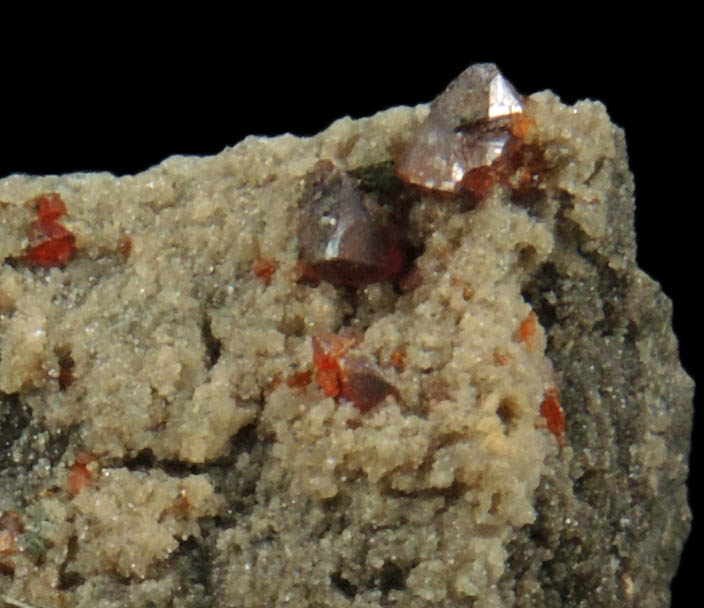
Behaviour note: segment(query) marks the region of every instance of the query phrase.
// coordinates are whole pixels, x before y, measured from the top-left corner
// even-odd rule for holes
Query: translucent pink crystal
[[[436,190],[455,192],[462,189],[462,181],[469,172],[480,167],[487,167],[499,159],[504,152],[511,138],[511,117],[524,111],[523,100],[494,64],[487,63],[472,65],[459,75],[432,104],[430,113],[396,164],[396,171],[399,177],[408,183]]]

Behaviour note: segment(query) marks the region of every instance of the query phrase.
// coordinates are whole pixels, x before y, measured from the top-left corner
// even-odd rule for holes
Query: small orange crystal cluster
[[[65,204],[58,193],[51,193],[39,196],[36,200],[37,218],[30,227],[30,240],[32,247],[24,256],[25,261],[47,268],[65,266],[75,251],[75,236],[57,221],[67,213]]]
[[[272,278],[278,268],[278,263],[274,260],[261,257],[256,257],[252,264],[252,270],[259,280],[266,286],[270,285]]]
[[[316,368],[316,381],[327,396],[334,398],[342,397],[353,403],[362,414],[370,410],[389,395],[401,399],[397,389],[383,379],[371,363],[363,357],[349,356],[348,351],[359,343],[357,339],[334,334],[326,334],[313,337],[314,364]]]
[[[15,511],[10,510],[0,513],[0,574],[4,574],[13,575],[15,568],[14,561],[11,557],[17,552],[17,539],[25,530],[21,515]]]

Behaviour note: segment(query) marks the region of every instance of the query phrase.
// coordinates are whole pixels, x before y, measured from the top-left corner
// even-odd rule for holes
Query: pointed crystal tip
[[[429,116],[421,126],[397,164],[397,173],[405,182],[431,189],[453,192],[459,189],[466,174],[473,169],[490,165],[501,156],[510,137],[510,117],[523,112],[524,106],[522,98],[500,72],[494,63],[473,64],[459,75],[432,104]]]
[[[405,255],[395,228],[387,222],[381,213],[375,213],[367,195],[360,190],[356,181],[346,173],[337,168],[329,161],[321,161],[307,177],[307,186],[301,202],[301,224],[298,232],[300,257],[305,276],[337,285],[356,287],[391,279],[399,273],[404,263]]]

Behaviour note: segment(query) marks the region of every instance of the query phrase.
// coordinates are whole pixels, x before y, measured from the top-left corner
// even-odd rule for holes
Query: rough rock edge
[[[668,605],[667,585],[675,570],[690,519],[684,485],[691,427],[691,383],[679,366],[676,341],[671,330],[671,304],[655,283],[634,266],[635,245],[632,232],[634,206],[632,181],[627,168],[623,134],[617,130],[618,153],[613,164],[613,183],[609,198],[607,225],[613,227],[610,250],[595,251],[578,224],[563,214],[559,230],[576,237],[584,247],[582,271],[576,275],[572,248],[559,246],[525,294],[540,315],[541,325],[548,330],[548,353],[562,375],[563,401],[568,416],[573,457],[569,463],[554,462],[555,474],[543,480],[536,498],[539,516],[535,524],[518,532],[512,544],[509,569],[501,580],[507,601],[520,606],[638,605],[646,607]],[[604,317],[589,329],[556,325],[555,319],[590,318],[595,300],[604,301]],[[669,417],[666,452],[654,467],[649,445],[663,434],[662,417]],[[630,373],[619,379],[609,364],[618,359],[626,360]],[[674,511],[658,497],[678,496],[679,509]],[[621,346],[608,339],[621,332],[627,337]],[[522,584],[534,576],[544,584],[540,588]],[[593,386],[604,387],[599,395],[593,394]],[[626,311],[626,326],[618,310]],[[592,407],[599,402],[608,404],[606,408]],[[558,296],[556,302],[548,295],[551,290]],[[593,538],[611,539],[607,542],[593,542]],[[655,341],[658,350],[647,348]],[[563,207],[571,205],[566,195]]]
[[[502,581],[507,598],[516,590],[516,607],[595,606],[636,606],[647,608],[670,606],[669,584],[675,573],[692,522],[686,494],[694,385],[680,365],[676,338],[672,330],[672,304],[657,283],[640,270],[635,263],[634,215],[635,207],[633,178],[628,169],[624,131],[615,127],[616,155],[611,163],[612,184],[607,196],[607,226],[612,227],[608,249],[596,250],[588,246],[589,237],[562,212],[572,199],[565,196],[558,231],[577,236],[584,264],[582,272],[574,273],[573,248],[559,243],[525,294],[535,309],[548,337],[547,353],[562,378],[562,400],[569,426],[569,440],[574,453],[571,464],[555,463],[553,474],[544,476],[536,494],[537,522],[519,532],[510,547],[510,565]],[[603,301],[604,317],[590,327],[570,323],[558,324],[559,319],[592,319],[594,303]],[[653,441],[666,449],[656,463],[651,462]],[[541,587],[524,584],[532,575],[542,582]],[[623,334],[623,342],[613,339]]]

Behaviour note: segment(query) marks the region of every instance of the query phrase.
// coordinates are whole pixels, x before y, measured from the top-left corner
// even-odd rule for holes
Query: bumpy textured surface
[[[525,112],[535,123],[528,137],[544,151],[547,165],[541,188],[518,198],[499,184],[476,206],[408,188],[393,177],[391,165],[428,112],[427,106],[394,109],[360,121],[342,119],[314,138],[249,139],[213,158],[173,158],[138,176],[118,179],[106,174],[37,178],[13,176],[0,184],[0,453],[0,594],[39,606],[334,607],[667,606],[668,590],[690,522],[685,490],[693,385],[679,365],[669,303],[656,284],[634,266],[633,187],[622,132],[610,123],[602,104],[587,101],[567,108],[550,92],[528,97]],[[392,204],[407,205],[406,238],[417,253],[417,287],[404,293],[385,282],[352,289],[299,281],[297,238],[304,178],[320,159],[329,159]],[[313,368],[312,336],[345,328],[365,336],[356,349],[399,391],[366,414],[326,396],[317,385],[282,381]],[[35,211],[28,202],[47,192],[59,192],[68,209],[61,223],[76,236],[76,255],[64,268],[42,269],[22,261]],[[557,386],[567,418],[567,442],[562,450],[538,412],[544,392]],[[76,487],[76,460],[88,451],[98,457],[84,486]],[[535,311],[539,322],[534,337],[523,339],[518,328]]]

